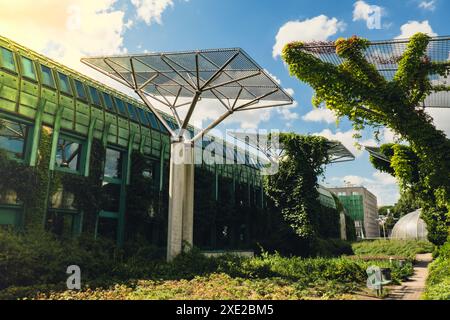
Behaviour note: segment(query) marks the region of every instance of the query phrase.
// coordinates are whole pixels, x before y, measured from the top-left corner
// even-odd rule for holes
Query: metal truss
[[[115,79],[134,90],[144,103],[150,109],[169,132],[173,141],[179,141],[183,139],[193,142],[201,138],[209,131],[233,113],[238,112],[293,104],[293,99],[272,78],[268,73],[257,64],[240,48],[230,49],[202,50],[186,52],[156,53],[137,55],[83,58],[82,62],[99,71]],[[201,99],[213,99],[219,102],[224,111],[220,116],[192,137],[186,139],[185,134],[191,118],[197,104]],[[154,106],[155,102],[169,109],[177,124],[179,130],[174,130],[168,123],[159,109]],[[178,108],[188,106],[187,112],[182,118]]]

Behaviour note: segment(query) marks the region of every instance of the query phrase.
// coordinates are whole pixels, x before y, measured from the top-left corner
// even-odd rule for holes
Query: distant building
[[[364,187],[360,186],[345,186],[347,187],[327,188],[336,194],[345,208],[350,217],[354,219],[357,236],[361,238],[375,238],[380,236],[379,225],[377,221],[378,216],[377,197]]]

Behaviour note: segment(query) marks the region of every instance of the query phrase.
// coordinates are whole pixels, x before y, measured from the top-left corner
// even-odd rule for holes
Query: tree
[[[318,184],[318,176],[322,174],[324,169],[324,165],[329,163],[328,147],[326,138],[315,136],[304,136],[293,133],[281,133],[279,138],[280,144],[283,149],[283,154],[279,164],[278,172],[274,175],[269,175],[265,181],[265,189],[268,196],[280,210],[284,220],[301,239],[312,239],[318,235],[321,210],[321,205],[319,201],[319,194],[317,190]]]
[[[430,93],[437,91],[450,91],[449,87],[432,85],[429,76],[434,74],[446,78],[450,73],[450,62],[439,63],[430,61],[426,54],[430,39],[426,34],[418,33],[411,38],[403,54],[398,61],[398,69],[393,79],[388,80],[380,74],[372,64],[366,60],[364,53],[370,42],[355,36],[348,39],[339,39],[335,42],[336,54],[344,60],[340,65],[323,62],[312,54],[304,43],[296,42],[286,45],[283,51],[283,58],[289,66],[290,73],[313,87],[315,94],[312,103],[316,106],[323,104],[328,108],[335,111],[339,117],[347,116],[356,130],[361,130],[366,126],[371,126],[378,130],[382,127],[388,127],[408,143],[412,154],[399,145],[394,147],[395,161],[391,161],[391,172],[403,183],[408,183],[408,179],[413,179],[414,165],[421,174],[415,185],[420,191],[417,195],[424,203],[423,216],[428,225],[430,240],[437,244],[442,244],[447,237],[450,214],[450,141],[445,134],[434,126],[432,119],[420,105]],[[413,154],[417,159],[407,158]]]

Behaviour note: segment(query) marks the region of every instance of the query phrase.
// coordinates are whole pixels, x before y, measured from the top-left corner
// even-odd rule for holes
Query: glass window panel
[[[144,126],[148,126],[149,124],[148,120],[145,114],[145,111],[143,109],[139,108],[137,108],[139,116],[139,118],[141,122],[141,124],[146,125]]]
[[[150,112],[147,111],[146,113],[152,127],[153,128],[157,130],[159,130],[158,122],[154,114]]]
[[[14,59],[14,55],[13,52],[7,49],[2,47],[0,53],[1,53],[1,57],[2,67],[15,72],[16,70]]]
[[[70,85],[68,76],[59,72],[58,73],[60,88],[60,90],[65,93],[72,95],[72,91]]]
[[[33,61],[25,57],[21,56],[21,63],[23,71],[23,75],[31,79],[36,80],[36,74]]]
[[[105,105],[109,111],[115,112],[113,102],[111,96],[109,94],[102,92],[103,96],[105,104]]]
[[[41,65],[42,80],[43,84],[53,88],[55,88],[55,84],[52,72],[50,68],[44,65]]]
[[[131,119],[135,121],[138,121],[135,109],[133,105],[129,103],[127,103],[128,112]]]
[[[93,88],[94,87],[89,86],[89,91],[92,101],[92,103],[98,106],[101,106],[100,97],[98,92],[97,89]]]
[[[25,155],[25,143],[28,132],[29,127],[23,124],[2,119],[0,119],[0,149],[11,155],[19,159],[23,159]]]
[[[80,160],[81,156],[82,146],[79,142],[73,141],[72,139],[61,136],[58,140],[56,155],[56,163],[57,167],[70,169],[76,171],[80,170]]]
[[[127,114],[124,102],[121,99],[114,97],[115,103],[120,114],[124,116],[127,116]]]
[[[105,197],[105,200],[102,204],[102,210],[112,212],[118,212],[119,210],[120,198],[120,184],[110,183],[104,182],[102,187],[103,193]]]
[[[104,176],[106,177],[119,179],[121,178],[122,164],[122,152],[113,149],[107,148],[106,151],[105,167],[104,172]]]
[[[81,81],[74,79],[75,86],[76,90],[77,98],[83,100],[87,100],[87,96],[84,85],[83,85]]]

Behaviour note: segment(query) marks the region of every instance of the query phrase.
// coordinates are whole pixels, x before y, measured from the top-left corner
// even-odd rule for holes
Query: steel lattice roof
[[[409,41],[408,39],[396,39],[398,40],[380,41],[371,41],[365,52],[366,59],[375,66],[380,73],[389,81],[393,79],[398,68],[398,64],[406,48]],[[303,44],[302,50],[312,54],[323,61],[336,65],[340,65],[344,60],[336,54],[336,48],[333,41],[317,41]],[[431,37],[426,54],[430,61],[437,62],[445,62],[450,61],[450,37]],[[448,91],[442,91],[438,92],[434,92],[425,99],[423,106],[433,108],[450,108],[450,95]],[[450,79],[446,79],[437,75],[431,75],[430,79],[433,85],[443,85],[450,86]]]
[[[229,134],[238,140],[245,143],[263,153],[266,157],[270,158],[275,159],[279,158],[283,148],[281,145],[267,143],[268,135],[264,135],[256,133],[240,132],[234,131],[230,131]],[[327,144],[329,148],[330,163],[334,163],[348,161],[353,161],[356,157],[339,141],[331,140],[327,140]],[[273,146],[274,147],[281,150],[273,150]]]
[[[122,56],[94,57],[83,58],[82,62],[106,74],[130,87],[141,87],[145,93],[156,96],[185,97],[193,97],[197,89],[203,86],[205,90],[201,98],[211,98],[253,100],[261,96],[260,100],[286,102],[292,102],[292,98],[243,50],[239,48],[231,49],[219,49],[182,52],[153,53]]]

